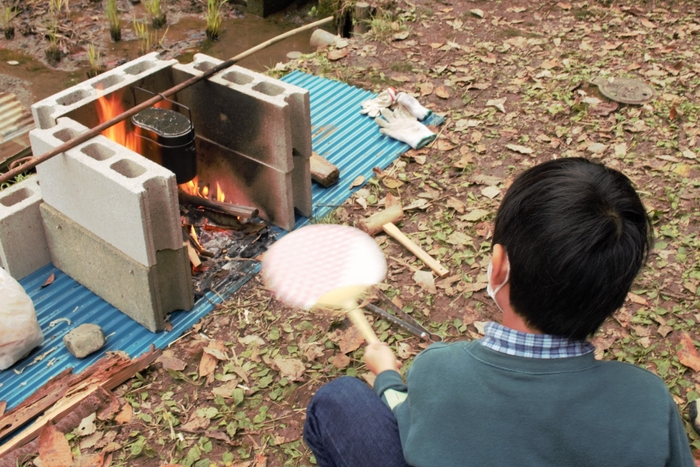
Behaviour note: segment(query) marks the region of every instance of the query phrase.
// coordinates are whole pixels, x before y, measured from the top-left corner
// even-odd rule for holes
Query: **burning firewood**
[[[178,188],[178,197],[180,202],[200,206],[207,208],[216,210],[237,217],[249,218],[257,216],[258,210],[254,208],[227,203],[212,200],[188,194]]]

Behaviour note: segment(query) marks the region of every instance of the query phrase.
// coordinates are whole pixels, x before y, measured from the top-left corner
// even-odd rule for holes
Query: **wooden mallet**
[[[403,209],[400,203],[391,203],[392,199],[387,198],[387,208],[359,222],[359,228],[370,235],[373,236],[382,231],[383,231],[395,239],[425,264],[429,267],[440,277],[447,275],[449,271],[419,246],[402,233],[394,223],[400,221],[403,217]]]

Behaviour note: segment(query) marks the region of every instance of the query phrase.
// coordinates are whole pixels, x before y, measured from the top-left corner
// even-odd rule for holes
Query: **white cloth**
[[[388,109],[381,109],[381,114],[383,118],[375,118],[375,122],[380,126],[381,133],[399,141],[407,143],[414,149],[419,149],[433,141],[437,137],[426,126],[416,120],[416,118],[405,108],[400,107],[394,112]]]

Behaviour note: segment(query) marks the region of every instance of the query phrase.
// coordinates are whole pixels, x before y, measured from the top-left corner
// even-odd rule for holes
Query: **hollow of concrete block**
[[[100,135],[39,165],[37,169],[44,201],[85,228],[143,265],[152,266],[156,261],[156,251],[179,248],[183,242],[175,177],[171,171],[120,145]],[[69,139],[87,130],[84,126],[68,118],[60,118],[57,126],[47,129],[37,129],[30,131],[30,139],[34,153],[43,153],[61,144],[64,137]]]
[[[144,266],[44,202],[40,209],[46,232],[49,248],[54,265],[78,282],[151,331],[156,332],[164,328],[167,315],[174,310],[190,310],[194,304],[190,267],[185,243],[175,250],[163,250],[156,253],[157,262],[149,267]]]
[[[42,202],[42,195],[38,180],[35,176],[24,180],[0,192],[0,264],[10,275],[19,280],[48,264],[51,260],[39,207]]]
[[[125,109],[134,107],[134,96],[130,90],[133,85],[153,91],[161,91],[172,86],[172,76],[169,69],[177,60],[160,60],[158,52],[153,52],[97,76],[33,104],[31,108],[36,127],[42,129],[50,128],[57,124],[57,119],[64,116],[68,116],[88,127],[95,127],[98,123],[98,118],[96,105],[90,105],[103,95],[108,96],[114,92],[124,89],[121,98]],[[141,102],[152,96],[144,93],[137,93],[136,98]]]

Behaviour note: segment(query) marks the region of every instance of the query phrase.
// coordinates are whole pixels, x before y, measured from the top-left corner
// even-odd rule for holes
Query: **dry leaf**
[[[183,361],[175,357],[162,355],[155,361],[162,364],[163,369],[168,370],[179,371],[183,371],[186,367],[186,362]]]
[[[53,272],[46,280],[42,286],[41,286],[42,288],[46,287],[50,285],[54,282],[55,278],[55,276]]]
[[[339,49],[335,49],[330,51],[327,53],[327,58],[332,61],[336,61],[341,59],[349,55],[349,53],[350,53],[348,49],[344,49],[338,50]]]
[[[104,462],[104,452],[100,453],[83,455],[77,458],[71,467],[102,467]]]
[[[53,423],[49,422],[41,431],[39,437],[39,457],[44,467],[70,467],[73,461],[73,457],[69,443],[64,434],[59,431]]]
[[[458,218],[465,221],[473,222],[477,221],[490,214],[490,212],[482,209],[474,209],[467,214]]]
[[[350,363],[351,359],[344,354],[337,354],[332,357],[329,360],[335,367],[339,369],[347,367]]]
[[[696,371],[700,371],[700,356],[690,336],[685,332],[681,333],[679,344],[683,345],[681,349],[676,352],[680,363]]]
[[[487,101],[486,106],[489,107],[494,107],[496,108],[503,113],[505,113],[504,103],[505,103],[507,98],[503,97],[505,98],[495,99],[491,99]]]
[[[392,35],[393,40],[398,41],[405,40],[409,35],[409,31],[407,30],[404,31],[395,33]]]
[[[449,151],[455,148],[456,146],[447,140],[443,139],[439,139],[437,142],[436,146],[438,150],[443,151]]]
[[[463,214],[464,213],[466,209],[466,205],[461,201],[453,197],[449,197],[447,201],[447,206],[453,209],[457,212],[461,214]]]
[[[117,412],[118,414],[120,407],[119,399],[110,392],[107,393],[110,395],[108,403],[101,405],[99,410],[97,414],[97,418],[102,421],[111,420]]]
[[[277,356],[279,357],[275,357],[274,361],[282,376],[291,381],[297,381],[303,378],[306,369],[302,361],[294,358],[286,358]]]
[[[472,154],[468,152],[464,152],[461,157],[459,161],[453,163],[453,167],[460,169],[463,169],[473,162],[473,154]]]
[[[207,347],[203,349],[204,352],[212,356],[221,361],[225,361],[229,359],[225,351],[225,345],[219,341],[216,341],[221,344],[221,348],[217,347]]]
[[[350,326],[347,330],[343,335],[339,345],[341,353],[347,354],[356,350],[362,346],[365,342],[363,337],[359,330],[354,326]]]
[[[114,420],[117,424],[122,425],[126,424],[130,422],[133,416],[133,408],[129,403],[125,403],[122,409],[116,416]]]
[[[350,184],[349,189],[351,189],[360,186],[365,182],[365,177],[363,176],[359,176]]]
[[[96,432],[97,428],[95,424],[96,417],[96,413],[93,413],[88,416],[82,419],[77,429],[78,431],[78,435],[84,437],[92,434]]]
[[[512,144],[507,144],[506,147],[507,148],[513,151],[523,154],[532,154],[533,150],[532,149],[525,146]]]
[[[210,424],[210,420],[206,418],[193,413],[193,415],[188,422],[180,426],[180,430],[195,433],[208,428]]]
[[[647,28],[654,29],[657,27],[653,22],[645,18],[641,18],[640,23]]]
[[[432,82],[424,82],[419,85],[420,93],[421,96],[427,96],[433,93],[434,86]]]
[[[635,294],[631,292],[629,292],[627,296],[627,299],[634,303],[641,305],[647,305],[647,301],[645,298]]]
[[[484,17],[484,12],[480,9],[473,9],[469,11],[471,14],[477,17],[482,18]]]
[[[491,199],[495,198],[497,196],[501,193],[500,189],[494,186],[490,186],[483,188],[481,191],[482,195],[483,195]]]
[[[437,292],[437,291],[433,275],[431,271],[416,271],[413,276],[414,281],[424,290],[428,292],[433,294]]]
[[[214,354],[216,350],[225,351],[225,346],[223,342],[217,340],[210,342],[208,347],[204,349],[200,362],[198,372],[200,378],[205,377],[213,373],[217,366],[219,361],[225,359],[220,359],[216,356]]]
[[[440,98],[445,99],[449,99],[450,95],[447,89],[443,86],[439,86],[435,91],[435,94]]]
[[[255,455],[255,462],[254,467],[267,467],[267,457],[260,453]]]
[[[479,143],[482,140],[483,136],[483,134],[479,131],[476,130],[471,134],[470,141],[473,144]]]
[[[404,184],[403,182],[393,177],[389,176],[386,176],[382,178],[382,182],[386,187],[390,189],[394,189],[400,187]]]
[[[572,7],[572,5],[570,3],[560,2],[556,5],[562,9],[566,10],[570,10]]]

